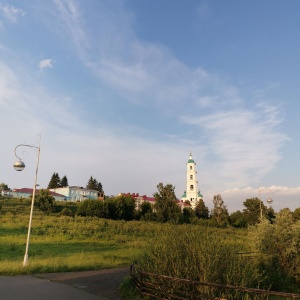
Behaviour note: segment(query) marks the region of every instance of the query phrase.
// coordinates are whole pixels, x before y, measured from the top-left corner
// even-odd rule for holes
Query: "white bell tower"
[[[186,165],[187,167],[186,176],[186,189],[182,197],[182,201],[189,201],[193,209],[195,208],[199,199],[203,199],[202,195],[198,189],[198,184],[197,177],[196,164],[192,156],[192,155],[191,151],[190,154],[189,159]]]

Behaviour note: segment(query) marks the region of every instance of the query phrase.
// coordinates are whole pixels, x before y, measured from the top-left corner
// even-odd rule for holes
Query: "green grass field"
[[[147,241],[151,239],[152,233],[148,225],[135,224],[138,222],[113,221],[94,218],[69,217],[57,215],[47,215],[36,209],[34,210],[31,235],[29,249],[29,263],[28,267],[24,268],[22,266],[25,250],[29,218],[30,204],[28,200],[10,199],[1,200],[2,208],[0,216],[1,227],[0,228],[0,274],[11,274],[45,272],[49,272],[99,269],[126,266],[130,265],[136,256],[141,250]]]
[[[160,270],[167,262],[176,263],[175,272],[178,266],[176,259],[180,259],[183,249],[189,249],[184,257],[190,267],[196,258],[205,240],[210,244],[214,245],[210,252],[218,248],[229,249],[233,247],[235,252],[247,252],[251,249],[247,229],[219,228],[202,225],[176,225],[137,221],[116,221],[104,219],[87,217],[73,217],[63,216],[58,213],[46,214],[35,208],[33,216],[31,236],[29,248],[29,264],[24,268],[22,264],[24,256],[27,236],[30,208],[30,201],[26,199],[10,199],[0,198],[0,275],[14,275],[19,274],[57,272],[89,270],[98,270],[108,268],[127,267],[137,260],[146,262],[144,253],[148,253],[149,262],[153,267],[157,266],[156,271],[164,273],[165,270]],[[76,203],[58,203],[60,210],[66,206],[76,212]],[[156,257],[151,263],[151,257],[155,253]],[[182,243],[181,249],[177,244]],[[215,258],[210,261],[213,264]],[[191,267],[187,268],[191,273]],[[166,269],[171,267],[167,264]],[[194,253],[192,258],[190,253]],[[218,268],[222,265],[221,261]]]
[[[61,216],[57,213],[48,215],[35,208],[33,215],[32,228],[29,249],[29,264],[25,269],[22,265],[25,251],[30,209],[30,201],[26,199],[10,199],[0,198],[2,208],[0,214],[1,225],[0,230],[0,274],[11,274],[66,271],[87,270],[129,266],[147,245],[152,244],[152,239],[172,225],[149,222],[131,221],[117,221],[95,218]],[[211,230],[221,230],[224,237],[224,242],[231,242],[240,243],[242,248],[247,242],[245,231],[229,229],[215,229]],[[70,204],[64,204],[73,209]],[[177,225],[185,227],[189,225]],[[64,205],[60,203],[61,209]]]

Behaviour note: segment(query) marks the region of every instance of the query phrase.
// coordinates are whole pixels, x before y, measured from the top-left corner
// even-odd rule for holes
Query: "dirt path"
[[[97,271],[68,272],[66,273],[53,273],[37,274],[34,276],[41,278],[47,279],[51,281],[66,284],[83,290],[90,293],[104,297],[110,300],[118,300],[122,299],[119,292],[119,287],[124,277],[129,276],[130,272],[129,267],[127,268],[122,268],[108,269]]]

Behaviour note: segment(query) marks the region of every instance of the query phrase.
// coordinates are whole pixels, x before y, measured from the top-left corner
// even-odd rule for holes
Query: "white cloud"
[[[183,116],[182,121],[199,127],[206,137],[206,142],[209,149],[209,155],[214,157],[214,159],[206,158],[210,160],[210,169],[215,169],[216,173],[215,177],[217,182],[223,182],[219,188],[222,189],[237,186],[244,186],[250,183],[256,183],[260,181],[262,177],[268,173],[281,158],[279,150],[287,139],[286,135],[280,133],[276,127],[279,121],[277,108],[267,106],[253,111],[247,110],[236,109],[232,111],[225,111],[204,116],[205,117]]]
[[[25,13],[22,9],[18,8],[16,8],[12,5],[6,4],[0,4],[0,11],[7,20],[12,23],[17,23],[17,20],[19,16],[24,16],[25,14]]]
[[[51,68],[53,67],[53,60],[51,59],[44,59],[39,62],[39,67],[40,69]]]
[[[272,185],[274,186],[253,188],[254,187],[239,188],[231,189],[220,192],[225,203],[228,207],[231,212],[244,209],[243,203],[246,199],[255,198],[260,198],[264,205],[269,206],[266,199],[270,198],[274,201],[271,205],[277,213],[281,209],[286,208],[290,208],[292,211],[300,207],[300,187],[294,187],[278,186]],[[209,198],[209,199],[213,197],[212,193]]]

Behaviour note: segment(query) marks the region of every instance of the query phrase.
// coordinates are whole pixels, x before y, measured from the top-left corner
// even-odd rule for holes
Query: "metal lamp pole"
[[[261,221],[263,217],[262,210],[262,203],[260,193],[265,191],[269,191],[273,196],[273,192],[269,189],[267,188],[265,189],[260,189],[259,192],[260,208],[260,219]],[[268,198],[267,201],[268,204],[271,204],[273,202],[272,198]]]
[[[34,146],[25,144],[21,144],[15,147],[15,155],[19,160],[14,165],[15,170],[20,171],[21,171],[25,168],[25,164],[24,163],[16,153],[17,148],[20,147],[29,147],[37,150],[37,155],[36,168],[34,182],[33,192],[32,197],[30,214],[28,230],[26,246],[26,248],[23,263],[23,267],[27,266],[28,262],[28,253],[30,237],[32,220],[34,204],[36,191],[38,171],[39,162],[40,154],[40,146]]]

